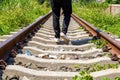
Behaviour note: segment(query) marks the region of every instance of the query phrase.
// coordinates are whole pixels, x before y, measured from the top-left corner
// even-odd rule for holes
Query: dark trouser
[[[67,33],[68,27],[69,24],[72,11],[72,5],[71,0],[49,0],[51,1],[51,5],[53,17],[53,26],[55,34],[56,39],[57,38],[60,38],[60,22],[59,24],[60,12],[61,8],[62,8],[64,16],[64,18],[62,26],[62,31],[65,35]]]

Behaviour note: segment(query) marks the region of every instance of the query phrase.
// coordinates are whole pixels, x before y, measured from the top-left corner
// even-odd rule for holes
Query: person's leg
[[[69,24],[72,11],[72,4],[71,0],[62,0],[62,4],[63,2],[62,6],[64,17],[62,27],[62,31],[65,35],[67,32]]]
[[[51,1],[51,5],[53,17],[53,26],[55,34],[55,38],[60,38],[60,26],[59,22],[60,14],[60,1],[58,0],[49,0]]]
[[[62,31],[65,35],[66,34],[68,30],[68,26],[70,21],[70,15],[71,14],[67,15],[65,13],[63,22],[62,26],[63,24]]]

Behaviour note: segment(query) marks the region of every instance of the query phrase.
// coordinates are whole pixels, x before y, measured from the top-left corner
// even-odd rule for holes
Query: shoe
[[[60,43],[60,39],[58,38],[54,38],[54,40],[56,43]]]
[[[67,43],[69,42],[69,38],[62,32],[60,35],[63,40]]]

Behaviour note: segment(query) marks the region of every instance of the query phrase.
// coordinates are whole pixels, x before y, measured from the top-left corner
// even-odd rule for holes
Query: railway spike
[[[114,54],[111,56],[111,60],[114,61],[118,61],[119,59],[116,54]]]
[[[38,31],[40,28],[40,26],[37,26]]]
[[[93,36],[93,40],[96,40],[101,38],[98,36]]]
[[[38,26],[34,28],[36,29],[34,30],[38,31],[40,28],[40,26]]]
[[[89,35],[89,36],[93,36],[90,32]]]
[[[24,45],[25,44],[21,42],[17,42],[19,43],[16,43],[16,47],[19,49],[23,49]]]
[[[19,42],[19,46],[21,50],[22,48],[23,50],[24,44],[23,42]]]
[[[5,69],[7,65],[7,63],[3,60],[1,58],[0,63],[0,69],[5,70]]]
[[[36,33],[38,30],[39,30],[36,26],[34,30],[35,30]]]
[[[102,48],[103,52],[110,52],[108,51],[112,49],[112,48],[108,46],[105,46]]]
[[[12,48],[11,53],[12,57],[16,57],[17,53],[14,48],[13,50]]]
[[[32,32],[33,37],[34,35],[35,37],[35,33],[36,33],[34,29]]]
[[[30,32],[28,35],[29,38],[32,38],[33,36]]]
[[[28,42],[28,38],[26,37],[25,36],[24,43],[27,43]]]

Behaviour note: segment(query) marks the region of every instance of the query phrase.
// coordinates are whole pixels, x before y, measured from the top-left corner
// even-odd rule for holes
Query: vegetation
[[[75,80],[93,80],[93,77],[90,75],[83,72],[84,73],[79,73],[83,76],[77,76],[77,75],[72,79]],[[100,80],[111,80],[111,79],[106,77],[102,77],[102,79]],[[120,77],[115,77],[114,80],[120,80]]]
[[[82,71],[78,74],[80,74],[80,76],[76,75],[77,76],[73,77],[73,80],[93,80],[93,77],[89,74],[83,71]]]
[[[101,65],[98,63],[94,63],[96,64],[93,64],[89,66],[85,66],[84,68],[80,69],[80,70],[79,74],[81,75],[77,75],[73,77],[73,80],[93,80],[93,77],[89,74],[92,72],[94,72],[108,69],[113,68],[114,69],[118,68],[118,64],[107,64]],[[80,66],[81,65],[75,65],[74,68],[78,69]],[[104,80],[106,80],[106,78],[101,79]],[[115,80],[117,80],[116,78]]]
[[[77,14],[80,17],[84,19],[95,26],[96,27],[104,31],[107,31],[115,35],[116,35],[120,36],[120,27],[119,29],[120,21],[120,14],[118,14],[114,16],[110,14],[106,13],[106,9],[107,9],[110,2],[107,2],[110,0],[106,0],[106,2],[101,2],[97,3],[93,0],[73,0],[73,13]],[[106,66],[107,65],[100,66],[102,65],[98,64],[96,65],[92,65],[94,66],[89,68],[91,69],[85,68],[85,69],[80,71],[80,75],[78,75],[74,77],[73,76],[73,80],[93,80],[93,77],[89,74],[92,72],[103,70],[107,69]],[[95,40],[93,41],[97,46],[99,48],[103,47],[106,43],[107,42],[102,42],[99,40]],[[107,78],[103,77],[102,80],[109,80],[111,79]],[[118,77],[116,77],[115,80],[119,80],[120,78]],[[113,65],[111,64],[109,64],[109,67]],[[75,67],[78,67],[78,65],[75,65]],[[113,3],[112,1],[111,3]],[[114,67],[115,69],[115,66]]]
[[[95,40],[90,41],[90,42],[95,44],[97,48],[104,48],[102,47],[106,46],[107,42],[99,39]]]
[[[11,31],[14,31],[16,29],[27,26],[29,24],[34,21],[34,20],[40,16],[45,14],[49,12],[48,11],[51,9],[47,6],[49,5],[47,0],[46,2],[45,0],[42,4],[40,1],[41,0],[0,0],[0,35],[7,34]]]
[[[0,0],[0,35],[7,34],[11,31],[14,31],[16,29],[27,26],[29,24],[34,21],[34,20],[40,16],[45,14],[50,10],[49,5],[49,0]],[[96,0],[93,0],[93,2],[90,1],[92,0],[73,0],[73,12],[79,16],[80,17],[86,20],[100,29],[111,32],[112,33],[116,35],[120,36],[120,27],[119,29],[120,21],[120,14],[114,16],[105,12],[105,11],[109,4],[107,3],[116,3],[116,4],[120,3],[120,1],[118,0],[106,0],[106,2],[102,3],[98,3],[94,2]],[[86,67],[80,71],[80,75],[78,76],[73,77],[73,80],[93,80],[93,78],[90,74],[90,72],[93,72],[103,70],[110,68],[118,68],[118,65],[116,64],[111,64],[105,65],[95,64],[88,67]],[[95,41],[96,44],[100,45],[100,47],[104,45],[99,41]],[[103,77],[102,80],[109,80],[111,79],[107,78]],[[73,67],[78,68],[79,68],[79,65],[76,65]],[[118,77],[116,77],[115,80],[120,80],[120,78]]]
[[[96,0],[73,0],[73,2],[80,2],[81,4],[85,4],[92,1],[98,1]],[[105,0],[105,2],[112,4],[120,4],[120,0]]]
[[[116,68],[114,69],[118,68],[118,64],[107,64],[101,65],[98,63],[94,63],[96,64],[93,64],[89,66],[85,66],[82,68],[81,69],[80,66],[81,65],[75,65],[75,68],[78,69],[80,68],[80,70],[80,72],[84,72],[89,73],[102,70],[113,68]]]
[[[103,3],[97,3],[93,1],[93,2],[82,3],[78,2],[76,3],[75,1],[73,4],[73,12],[79,16],[80,17],[84,19],[98,28],[102,30],[108,31],[109,32],[115,35],[116,35],[120,36],[120,27],[119,29],[120,21],[120,14],[118,14],[114,16],[110,14],[106,13],[106,10],[109,4],[105,2]]]
[[[120,4],[120,0],[106,0],[107,3],[116,4]]]
[[[102,80],[112,80],[110,78],[104,77],[103,76]],[[120,80],[120,77],[115,77],[115,79],[113,80]]]

